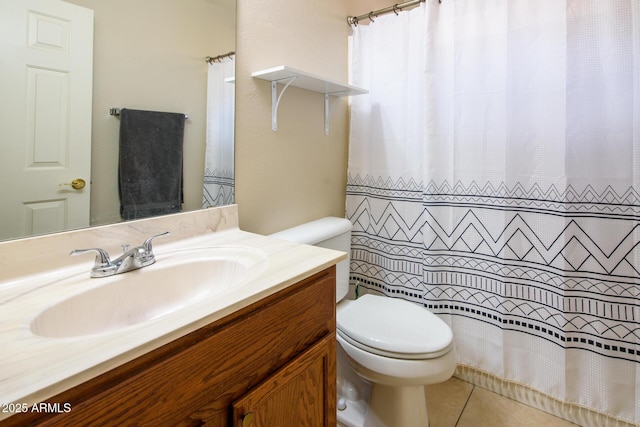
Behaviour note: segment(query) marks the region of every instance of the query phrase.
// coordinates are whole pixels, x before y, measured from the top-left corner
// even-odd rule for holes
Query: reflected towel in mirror
[[[128,109],[123,108],[120,113],[119,168],[119,192],[121,204],[120,212],[123,219],[134,219],[179,212],[183,201],[182,188],[183,142],[185,115],[181,113],[161,112]]]

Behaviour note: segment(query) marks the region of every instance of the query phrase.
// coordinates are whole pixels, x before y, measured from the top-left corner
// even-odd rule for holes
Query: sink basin
[[[84,336],[116,330],[153,320],[212,298],[216,298],[239,289],[267,267],[267,256],[262,252],[251,248],[237,247],[210,247],[176,251],[158,256],[155,264],[141,269],[105,278],[90,279],[86,276],[67,279],[76,282],[78,287],[86,286],[92,288],[61,301],[39,313],[31,324],[31,331],[38,336],[59,338]]]

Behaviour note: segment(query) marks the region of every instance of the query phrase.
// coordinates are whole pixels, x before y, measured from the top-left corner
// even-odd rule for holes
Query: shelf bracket
[[[277,124],[278,110],[279,104],[282,96],[291,83],[295,81],[297,77],[295,76],[286,79],[280,80],[280,82],[284,82],[286,80],[288,80],[280,92],[280,94],[277,93],[277,84],[279,81],[275,80],[271,82],[272,94],[272,130],[277,132],[278,122]]]
[[[324,131],[325,135],[329,136],[330,123],[330,119],[331,111],[338,99],[338,97],[334,97],[333,101],[334,102],[330,103],[330,98],[331,94],[324,93],[324,98]]]

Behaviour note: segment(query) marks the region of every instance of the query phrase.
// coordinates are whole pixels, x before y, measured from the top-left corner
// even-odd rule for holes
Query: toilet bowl
[[[338,396],[338,421],[349,427],[428,427],[428,418],[423,386],[448,380],[454,372],[456,364],[456,351],[453,342],[453,335],[449,326],[434,314],[417,304],[405,300],[368,294],[354,300],[347,300],[350,259],[337,264],[336,281],[336,321],[337,325],[336,336],[340,347],[338,357],[338,384],[348,383],[339,389],[349,390],[342,396]],[[350,253],[351,224],[347,219],[328,217],[276,233],[271,236],[291,241],[339,250]],[[344,366],[343,360],[350,366]]]
[[[337,340],[347,357],[351,366],[358,375],[372,384],[369,404],[363,425],[367,427],[428,426],[428,418],[423,386],[448,380],[454,372],[456,364],[456,354],[451,329],[439,318],[425,309],[408,301],[373,295],[365,295],[354,301],[344,301],[337,306]]]

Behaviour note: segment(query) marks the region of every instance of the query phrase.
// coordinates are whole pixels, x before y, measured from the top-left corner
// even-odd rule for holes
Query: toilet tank
[[[336,302],[340,301],[347,295],[349,286],[350,250],[352,225],[350,221],[344,218],[332,217],[326,217],[272,234],[271,236],[292,242],[306,244],[347,252],[347,258],[336,265]]]

